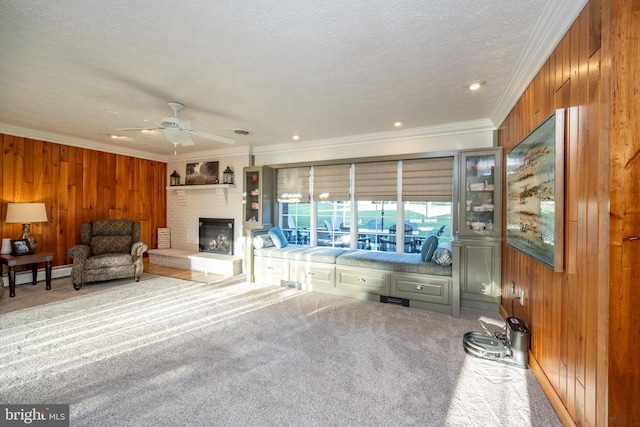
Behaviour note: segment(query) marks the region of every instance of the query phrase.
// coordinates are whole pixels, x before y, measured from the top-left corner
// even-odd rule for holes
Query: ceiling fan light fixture
[[[189,134],[185,131],[178,129],[167,128],[163,129],[159,129],[163,136],[170,141],[175,144],[181,144],[189,139]]]

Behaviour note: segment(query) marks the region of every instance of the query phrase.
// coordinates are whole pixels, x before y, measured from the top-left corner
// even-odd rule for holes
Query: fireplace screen
[[[199,218],[199,252],[205,252],[223,254],[233,255],[234,233],[234,219]]]

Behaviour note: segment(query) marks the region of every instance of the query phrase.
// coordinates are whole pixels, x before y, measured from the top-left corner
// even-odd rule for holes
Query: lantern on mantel
[[[174,170],[172,174],[170,176],[170,186],[179,186],[180,184],[180,175]]]
[[[223,183],[226,184],[233,184],[234,182],[234,173],[229,166],[227,166],[223,173]]]

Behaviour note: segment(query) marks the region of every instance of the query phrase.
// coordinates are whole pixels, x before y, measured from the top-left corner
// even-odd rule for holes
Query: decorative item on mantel
[[[170,186],[179,186],[180,184],[180,176],[175,169],[172,174],[170,176]]]
[[[223,173],[223,183],[226,184],[234,184],[234,173],[232,169],[228,166],[227,166]]]

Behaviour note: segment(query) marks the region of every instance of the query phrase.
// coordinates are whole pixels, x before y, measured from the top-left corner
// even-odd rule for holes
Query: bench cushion
[[[336,259],[336,264],[341,265],[382,270],[434,275],[443,276],[452,276],[452,266],[442,266],[432,262],[424,262],[420,254],[402,254],[386,252],[379,252],[364,250],[352,250],[340,256]]]

